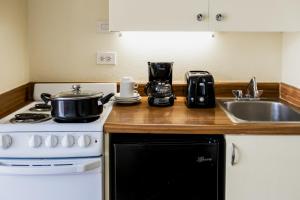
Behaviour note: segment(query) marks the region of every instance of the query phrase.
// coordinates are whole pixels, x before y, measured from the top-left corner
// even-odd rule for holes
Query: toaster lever
[[[200,94],[197,95],[205,96],[206,95],[206,91],[205,84],[203,83],[199,83],[199,88]]]

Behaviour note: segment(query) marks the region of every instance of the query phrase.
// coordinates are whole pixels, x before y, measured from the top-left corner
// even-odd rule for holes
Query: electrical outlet
[[[97,64],[102,65],[116,65],[117,61],[117,53],[115,52],[104,52],[98,51],[97,54]]]

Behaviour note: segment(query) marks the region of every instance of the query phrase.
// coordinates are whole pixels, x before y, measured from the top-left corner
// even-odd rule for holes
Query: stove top
[[[92,132],[102,132],[104,123],[110,112],[112,108],[112,102],[107,103],[103,107],[103,111],[98,120],[92,122],[86,123],[59,123],[54,121],[51,117],[50,111],[32,111],[31,108],[38,104],[43,102],[33,102],[28,105],[22,108],[0,120],[0,133],[9,132],[19,131],[32,132],[54,131],[68,131],[83,132],[87,131]],[[29,115],[32,115],[36,117],[37,121],[30,119]],[[15,116],[23,117],[24,121],[23,121]],[[43,114],[44,118],[40,118]]]
[[[88,123],[59,123],[54,121],[51,117],[50,110],[39,97],[41,93],[46,92],[52,94],[56,94],[62,91],[67,91],[73,84],[36,84],[34,90],[34,97],[35,101],[0,120],[0,158],[64,158],[85,157],[102,156],[103,140],[103,126],[112,108],[113,102],[109,102],[103,106],[103,111],[98,120]],[[116,92],[116,83],[89,83],[91,84],[85,83],[80,85],[90,90],[101,91],[105,94],[112,92]]]

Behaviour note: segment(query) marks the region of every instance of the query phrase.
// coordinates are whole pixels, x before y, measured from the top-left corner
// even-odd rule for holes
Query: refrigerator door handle
[[[9,175],[58,175],[67,174],[82,173],[96,169],[100,167],[101,167],[101,160],[97,160],[92,162],[91,161],[83,163],[78,164],[64,165],[53,164],[49,166],[18,166],[8,165],[1,163],[0,164],[0,174]]]

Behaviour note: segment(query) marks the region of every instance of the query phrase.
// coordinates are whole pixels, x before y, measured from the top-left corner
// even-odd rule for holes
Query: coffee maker
[[[148,96],[148,101],[149,105],[154,106],[172,106],[174,103],[175,96],[173,92],[172,83],[172,72],[173,62],[148,62],[148,66],[149,80],[145,87],[145,92]]]

